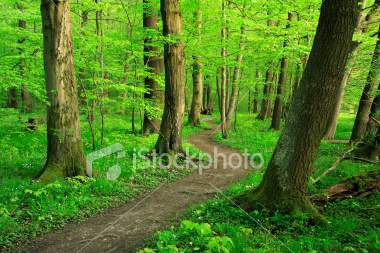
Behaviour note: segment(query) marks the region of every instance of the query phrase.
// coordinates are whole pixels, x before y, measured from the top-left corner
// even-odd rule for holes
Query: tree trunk
[[[262,205],[273,211],[277,210],[283,212],[302,211],[320,218],[307,197],[307,185],[316,157],[319,146],[328,122],[326,116],[334,107],[334,101],[338,95],[340,84],[344,75],[344,71],[351,48],[357,13],[356,0],[325,0],[322,4],[321,13],[317,30],[310,56],[299,87],[294,96],[286,123],[263,179],[258,188],[239,197],[238,200],[244,208],[250,209],[255,205]],[[334,33],[338,36],[330,36]]]
[[[364,137],[364,144],[355,151],[356,155],[375,161],[380,161],[380,93],[378,93],[372,104],[368,123]],[[378,86],[377,92],[380,92],[380,83]]]
[[[378,85],[377,94],[378,94],[374,100],[371,107],[371,111],[370,113],[369,120],[366,131],[366,134],[374,134],[374,133],[379,125],[380,119],[380,84]]]
[[[165,75],[165,100],[164,111],[162,119],[160,134],[156,144],[156,150],[159,154],[170,153],[172,152],[177,153],[182,151],[182,135],[183,119],[185,107],[185,68],[184,45],[182,41],[177,38],[175,42],[166,43],[164,49]],[[161,0],[161,10],[163,22],[163,35],[173,38],[182,34],[182,18],[180,12],[180,0]]]
[[[39,178],[43,181],[51,181],[57,178],[75,176],[84,174],[85,162],[81,134],[79,116],[77,94],[77,87],[74,67],[70,9],[68,0],[41,0],[41,9],[43,25],[44,51],[44,62],[46,89],[49,105],[47,109],[47,136],[48,140],[47,153],[47,160],[43,171]]]
[[[285,91],[287,79],[288,64],[288,60],[286,56],[281,59],[281,69],[279,81],[277,89],[277,93],[274,106],[272,120],[271,124],[271,128],[275,130],[279,130],[280,128],[281,119],[283,112]],[[287,29],[291,28],[290,27],[290,22],[292,21],[293,17],[292,13],[288,12],[288,22]],[[286,39],[284,43],[284,47],[285,49],[288,45],[288,41]]]
[[[379,83],[380,73],[380,25],[379,28],[378,39],[377,41],[370,68],[368,75],[366,84],[363,91],[360,101],[351,137],[351,141],[358,141],[363,137],[366,130],[369,119],[372,104],[375,97],[376,91],[376,87]]]
[[[248,114],[251,114],[252,109],[251,94],[251,89],[249,89],[248,92],[248,102],[247,103],[248,105],[247,110],[248,108]]]
[[[207,114],[210,115],[213,113],[213,104],[212,89],[212,85],[209,83],[207,86],[207,106],[206,111],[207,109]]]
[[[190,111],[189,116],[189,124],[192,126],[199,126],[200,124],[200,117],[202,109],[203,86],[203,81],[202,66],[200,62],[200,58],[194,55],[193,72],[192,76],[193,80],[193,91],[192,102]]]
[[[241,29],[240,36],[239,53],[236,59],[236,65],[234,69],[234,71],[232,83],[232,91],[229,103],[229,105],[226,117],[226,123],[228,130],[230,127],[231,123],[231,119],[235,110],[236,106],[239,89],[238,85],[240,80],[241,70],[241,66],[243,59],[243,53],[245,48],[246,32],[246,28],[244,24],[242,24]]]
[[[355,64],[357,54],[359,50],[358,46],[360,42],[355,44],[353,41],[353,46],[345,72],[341,85],[339,95],[337,99],[335,108],[331,115],[329,123],[324,138],[330,140],[334,139],[337,127],[339,115],[345,92],[349,79],[351,75],[354,62]],[[362,24],[364,20],[364,12],[366,5],[367,0],[360,0],[359,3],[361,9],[358,18],[356,26],[357,33],[360,34],[363,32],[363,28]]]
[[[258,111],[259,107],[258,109],[259,102],[258,98],[259,94],[259,83],[258,81],[260,77],[260,74],[257,70],[256,72],[256,80],[254,93],[253,106],[252,113],[258,113]]]
[[[103,21],[103,10],[101,9],[96,11],[95,24],[96,22],[96,34],[98,38],[98,43],[96,49],[96,58],[99,63],[100,71],[100,77],[102,81],[101,86],[95,85],[100,88],[100,92],[94,91],[101,94],[98,100],[99,110],[101,118],[100,141],[100,146],[102,147],[104,143],[104,136],[105,122],[104,118],[105,118],[106,109],[104,105],[104,97],[106,97],[108,93],[104,88],[104,81],[106,77],[104,69],[104,42]],[[98,4],[102,1],[100,0],[95,0],[97,8],[99,8]]]
[[[228,93],[227,86],[227,81],[228,83],[227,76],[228,69],[227,64],[227,53],[226,46],[227,40],[226,42],[227,36],[227,26],[226,5],[226,0],[223,0],[222,3],[223,28],[221,33],[222,45],[221,55],[223,60],[223,63],[221,69],[220,95],[220,104],[221,126],[221,130],[223,139],[228,137],[228,131],[226,121],[226,111],[227,113],[226,102],[227,101],[226,94]]]
[[[29,91],[26,85],[25,84],[21,84],[21,92],[22,104],[22,108],[24,112],[31,112],[32,108],[32,99]],[[25,62],[23,45],[26,39],[25,37],[18,39],[19,46],[20,62],[20,75],[22,79],[25,79],[26,73],[26,62]],[[24,20],[19,20],[18,23],[18,27],[21,29],[26,29],[26,21]]]
[[[144,98],[147,104],[152,108],[156,108],[163,103],[162,99],[163,95],[156,78],[160,75],[161,69],[161,60],[159,56],[158,57],[159,50],[157,46],[153,45],[154,42],[151,35],[149,35],[149,30],[153,31],[157,31],[158,27],[158,16],[156,8],[155,9],[152,2],[148,0],[143,0],[144,8],[143,26],[144,26],[146,33],[144,41],[144,64],[146,67],[149,74],[144,79],[146,92],[144,94]],[[158,133],[160,126],[160,120],[157,116],[158,111],[154,109],[154,113],[150,113],[148,109],[144,109],[143,131],[142,129],[143,135],[150,133]]]
[[[9,108],[16,108],[14,109],[18,108],[17,91],[18,90],[14,87],[12,87],[8,89],[7,106]]]
[[[189,124],[192,126],[200,126],[200,119],[202,108],[202,99],[205,94],[203,94],[203,79],[201,59],[199,56],[193,56],[194,63],[193,64],[193,72],[192,76],[193,80],[193,92],[191,108],[189,116]],[[200,43],[201,39],[202,19],[201,6],[199,6],[194,15],[195,16],[197,32],[196,36],[197,36]]]
[[[257,117],[257,119],[261,120],[265,120],[267,116],[268,116],[270,112],[270,108],[271,98],[270,99],[271,92],[271,88],[272,84],[271,84],[274,78],[273,68],[274,67],[270,66],[266,73],[266,78],[263,91],[263,96],[261,105],[261,109],[259,114]]]

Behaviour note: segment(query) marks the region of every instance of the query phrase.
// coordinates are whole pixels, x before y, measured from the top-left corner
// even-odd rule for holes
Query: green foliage
[[[251,172],[243,181],[233,185],[217,198],[189,209],[180,225],[158,233],[152,240],[148,248],[140,252],[348,252],[376,252],[380,250],[380,230],[378,226],[380,194],[376,193],[370,197],[350,199],[329,203],[325,206],[317,206],[330,223],[326,225],[313,225],[308,218],[302,214],[292,215],[285,215],[278,213],[271,215],[264,210],[257,210],[247,213],[235,205],[231,200],[240,193],[258,186],[262,178],[263,171]],[[257,122],[254,115],[240,114],[238,118],[239,125],[236,132],[231,132],[230,138],[226,140],[217,135],[215,140],[239,149],[255,153],[263,151],[265,159],[269,159],[278,137],[279,133],[269,130],[269,122]],[[349,161],[345,161],[334,171],[322,178],[318,184],[310,185],[311,194],[319,193],[324,189],[343,180],[367,171],[378,169],[375,165],[371,165]],[[317,163],[312,177],[316,177],[330,167],[347,147],[343,145],[324,142],[319,149]],[[353,120],[351,115],[341,114],[337,135],[345,138],[349,138],[349,130],[352,126]]]
[[[1,188],[0,199],[0,250],[4,247],[11,247],[16,242],[21,242],[28,238],[33,238],[40,234],[63,227],[66,222],[81,220],[110,207],[114,207],[124,203],[136,196],[155,188],[161,183],[175,180],[189,173],[187,169],[177,170],[170,170],[149,166],[146,161],[139,157],[133,165],[134,152],[141,148],[149,151],[156,141],[157,135],[143,137],[130,134],[130,118],[117,115],[110,116],[107,120],[105,132],[105,146],[120,143],[125,147],[125,157],[121,159],[115,155],[93,162],[94,178],[78,177],[46,184],[33,180],[42,168],[46,158],[46,127],[41,116],[20,114],[17,110],[1,109],[0,114],[1,119],[0,126],[0,181]],[[121,167],[121,174],[117,181],[109,181],[106,176],[109,167],[117,164]],[[82,131],[86,153],[91,152],[91,139],[88,127],[84,124]],[[25,123],[30,116],[39,119],[39,123],[35,131],[28,130]],[[185,128],[185,136],[188,136],[203,128]],[[201,152],[191,146],[190,153],[195,154]]]

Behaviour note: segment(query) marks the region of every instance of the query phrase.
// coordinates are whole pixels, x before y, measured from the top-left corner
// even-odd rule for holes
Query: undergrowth
[[[270,215],[264,210],[247,213],[235,205],[231,199],[242,192],[255,187],[260,183],[264,171],[260,170],[249,174],[246,179],[232,186],[216,198],[205,203],[191,207],[186,213],[183,221],[167,230],[159,232],[147,243],[147,247],[139,252],[276,252],[380,252],[380,230],[379,226],[380,192],[365,198],[356,198],[333,202],[318,207],[331,224],[324,226],[312,225],[307,218],[301,214],[294,216],[280,214]],[[280,132],[269,130],[270,122],[256,121],[254,115],[239,115],[236,131],[232,131],[228,140],[222,139],[220,133],[215,136],[217,141],[241,150],[247,149],[250,153],[262,153],[267,166]],[[337,169],[330,173],[315,184],[310,183],[309,190],[311,194],[319,193],[327,187],[364,172],[376,169],[376,165],[370,165],[347,160],[340,164]],[[323,141],[319,151],[313,177],[315,178],[332,165],[348,146],[337,144],[333,144]],[[350,116],[342,114],[337,133],[337,139],[348,139],[350,134],[353,120]]]
[[[20,114],[14,110],[0,110],[0,116],[0,169],[0,250],[12,248],[28,239],[32,239],[39,235],[64,226],[68,221],[77,221],[88,217],[110,207],[118,206],[137,196],[153,189],[161,183],[175,180],[191,172],[187,170],[165,169],[149,166],[146,161],[138,157],[134,163],[134,152],[143,149],[147,151],[153,148],[158,135],[143,136],[131,134],[130,119],[124,115],[106,115],[104,147],[115,144],[121,144],[124,148],[124,155],[120,158],[117,154],[95,161],[93,165],[94,178],[80,177],[58,181],[48,184],[42,184],[34,179],[43,166],[46,158],[46,126],[41,115],[30,115]],[[89,129],[84,117],[82,117],[82,132],[85,150],[86,154],[90,153],[92,147]],[[107,179],[107,169],[116,164],[120,165],[121,171],[120,177],[114,182]],[[32,131],[27,129],[26,122],[29,117],[37,118],[39,123],[36,130]],[[205,125],[200,128],[184,128],[184,137],[203,129]],[[200,152],[185,142],[184,146],[189,148],[191,154]],[[100,149],[99,140],[99,129],[97,129],[97,149]],[[100,125],[98,121],[94,125]]]

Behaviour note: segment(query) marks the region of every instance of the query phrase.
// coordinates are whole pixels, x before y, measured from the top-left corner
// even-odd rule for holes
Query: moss
[[[49,183],[54,181],[58,179],[64,178],[65,176],[63,172],[62,168],[54,164],[46,164],[43,173],[40,175],[39,180],[44,183]]]
[[[268,211],[273,214],[277,212],[284,214],[289,214],[295,217],[305,216],[314,223],[326,225],[328,222],[326,218],[318,212],[318,211],[313,205],[310,200],[307,196],[297,196],[289,194],[282,196],[279,193],[276,198],[269,197],[264,193],[262,185],[251,191],[247,191],[239,195],[235,199],[236,203],[243,209],[247,211],[260,210],[264,209]]]

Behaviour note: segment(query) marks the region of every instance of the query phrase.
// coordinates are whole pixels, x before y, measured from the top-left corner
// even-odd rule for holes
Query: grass
[[[325,206],[319,207],[324,216],[329,220],[330,224],[326,226],[311,225],[306,218],[301,215],[297,217],[278,214],[270,215],[263,210],[246,213],[233,204],[230,199],[242,192],[257,186],[262,179],[263,171],[249,174],[246,179],[232,186],[217,198],[200,205],[194,206],[188,210],[183,220],[179,225],[167,230],[158,232],[148,244],[148,248],[141,250],[141,252],[302,252],[380,252],[380,230],[379,225],[380,192],[365,198],[355,198],[329,203]],[[238,118],[238,125],[237,130],[230,133],[230,138],[224,141],[219,133],[215,137],[217,141],[241,150],[247,149],[250,153],[263,153],[267,166],[280,132],[269,130],[270,122],[256,121],[254,115],[241,114]],[[337,169],[321,179],[321,181],[309,187],[310,194],[319,193],[324,189],[345,179],[367,171],[379,169],[376,165],[370,165],[346,160],[339,165]],[[319,150],[313,177],[317,177],[325,170],[330,167],[347,148],[345,145],[323,142]],[[343,114],[340,118],[337,134],[337,139],[349,139],[353,121],[352,116]]]
[[[19,114],[16,110],[2,109],[0,113],[0,151],[0,184],[1,188],[0,197],[0,250],[15,247],[17,243],[21,243],[28,239],[32,239],[39,235],[64,226],[69,221],[76,221],[86,218],[110,207],[118,206],[139,195],[153,189],[162,182],[173,181],[189,173],[189,170],[169,170],[151,166],[143,159],[138,158],[134,165],[134,150],[144,149],[147,151],[153,148],[158,135],[142,136],[131,134],[129,118],[124,115],[106,115],[104,147],[119,143],[124,147],[125,155],[119,159],[116,154],[96,161],[93,165],[95,178],[78,177],[71,179],[58,181],[48,184],[43,184],[33,180],[43,166],[46,158],[46,127],[40,114],[30,115]],[[82,133],[86,155],[91,152],[91,141],[89,129],[84,117],[82,117]],[[108,168],[116,164],[121,167],[120,177],[115,181],[109,181],[106,177]],[[33,117],[39,119],[40,123],[35,131],[29,131],[26,126],[27,117]],[[184,137],[202,129],[204,125],[200,128],[184,128]],[[191,153],[200,152],[185,142],[184,147],[189,147]],[[97,131],[97,149],[99,146],[99,131]],[[100,126],[99,122],[95,122],[96,126]]]

